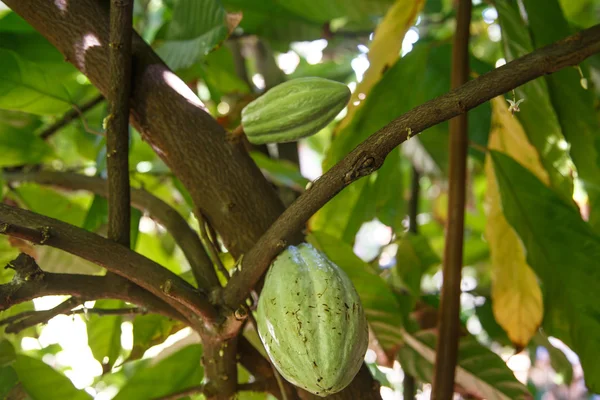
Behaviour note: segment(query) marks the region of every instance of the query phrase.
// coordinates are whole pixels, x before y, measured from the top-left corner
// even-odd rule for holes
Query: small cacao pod
[[[341,83],[323,78],[311,77],[290,80],[274,87],[242,109],[242,125],[249,142],[255,144],[290,142],[316,133],[327,125],[346,105],[350,97],[351,93],[348,87]]]
[[[272,363],[286,380],[310,392],[323,397],[344,389],[353,379],[361,367],[368,344],[368,326],[359,296],[347,275],[321,252],[308,243],[303,243],[298,246],[290,246],[274,260],[267,274],[258,304],[257,313],[258,332]]]

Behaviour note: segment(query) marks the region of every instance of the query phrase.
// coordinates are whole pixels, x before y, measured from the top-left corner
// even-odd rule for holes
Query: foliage
[[[547,348],[552,368],[571,389],[581,384],[570,359],[556,345],[558,339],[578,355],[589,393],[600,393],[600,308],[595,291],[600,285],[600,128],[600,59],[597,54],[580,65],[532,81],[469,111],[469,172],[466,211],[462,318],[457,390],[477,398],[539,398],[549,386],[530,377],[525,387],[502,361],[517,351],[536,358],[538,349]],[[311,183],[367,138],[406,111],[449,91],[455,14],[451,0],[327,0],[136,0],[134,22],[137,32],[196,93],[218,123],[231,132],[240,122],[241,110],[273,82],[311,76],[334,80],[350,86],[353,94],[347,108],[317,134],[293,144],[253,147],[250,156],[287,205],[310,188]],[[401,391],[395,362],[422,383],[431,382],[436,338],[435,330],[447,217],[448,125],[446,121],[419,134],[392,151],[378,171],[348,186],[308,220],[307,239],[347,273],[361,298],[371,333],[369,366],[386,390]],[[102,194],[30,178],[40,171],[76,172],[106,179],[106,144],[101,134],[107,107],[98,105],[46,138],[44,132],[74,107],[80,107],[100,93],[49,41],[15,13],[0,7],[0,200],[105,236],[108,206]],[[181,322],[140,309],[136,315],[75,314],[10,334],[5,318],[55,306],[57,298],[43,298],[0,311],[0,398],[20,393],[36,400],[91,398],[97,394],[118,399],[148,399],[204,383],[203,345],[172,343],[190,333]],[[474,2],[469,61],[473,78],[595,23],[600,12],[599,0],[498,0],[494,2]],[[129,153],[131,184],[163,201],[197,231],[202,231],[186,189],[145,139],[132,127]],[[147,210],[134,210],[132,222],[132,249],[193,283],[191,267],[175,236]],[[33,255],[46,272],[104,275],[104,268],[48,246],[34,246],[17,238],[0,236],[1,268],[21,251]],[[99,311],[137,306],[118,300],[102,298],[85,306]],[[85,343],[73,358],[74,344],[61,339],[61,327],[72,326]],[[209,227],[208,234],[227,269],[233,269],[235,261]],[[417,233],[407,231],[411,201],[418,202]],[[0,268],[0,282],[6,288],[15,272]],[[525,99],[513,116],[507,100]],[[269,394],[244,392],[241,398],[266,399]],[[413,188],[416,175],[421,188],[416,200]],[[243,370],[244,382],[253,382]]]

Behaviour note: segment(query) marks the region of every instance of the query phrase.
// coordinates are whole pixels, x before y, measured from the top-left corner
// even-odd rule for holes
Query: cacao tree
[[[600,24],[600,0],[349,0],[4,0],[0,4],[0,254],[0,332],[0,397],[10,399],[313,399],[448,398],[527,399],[550,393],[565,398],[587,398],[600,391],[600,305],[595,295],[600,283]]]

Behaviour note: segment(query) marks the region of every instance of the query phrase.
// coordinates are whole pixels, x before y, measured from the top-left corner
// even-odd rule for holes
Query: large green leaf
[[[121,325],[123,321],[123,317],[118,315],[110,315],[104,316],[92,314],[88,316],[87,326],[88,344],[95,358],[102,364],[105,371],[109,371],[117,360],[121,353]],[[104,309],[116,309],[123,308],[125,303],[119,300],[97,300],[93,308]]]
[[[13,365],[21,383],[33,400],[62,400],[66,399],[75,400],[90,400],[91,396],[86,393],[75,388],[69,379],[40,360],[23,355],[18,355]]]
[[[9,393],[18,383],[18,378],[17,374],[13,368],[9,366],[0,367],[0,398],[5,399]]]
[[[592,92],[581,88],[579,73],[573,68],[568,68],[546,76],[551,100],[557,115],[563,133],[570,145],[570,153],[577,168],[578,175],[587,191],[590,207],[590,223],[596,231],[600,232],[600,161],[598,157],[600,153],[600,127],[594,107],[594,96]],[[558,0],[525,0],[524,4],[528,15],[529,26],[536,48],[548,45],[573,33],[563,15]]]
[[[491,154],[501,195],[504,214],[521,239],[526,250],[528,263],[543,283],[545,304],[544,308],[546,313],[543,324],[547,333],[560,339],[569,346],[579,355],[586,379],[586,383],[592,391],[600,393],[600,365],[597,361],[597,356],[600,352],[600,304],[597,300],[596,292],[600,284],[600,270],[597,265],[600,258],[600,238],[587,223],[582,220],[577,210],[537,179],[533,174],[509,157],[494,150]]]
[[[161,343],[177,330],[182,327],[181,323],[170,319],[160,315],[153,314],[136,316],[133,322],[133,347],[129,359],[136,359],[142,357],[146,350],[153,346]]]
[[[561,376],[566,384],[570,386],[572,382],[573,374],[573,366],[565,354],[559,349],[553,346],[546,335],[539,331],[532,339],[532,343],[536,348],[532,349],[535,351],[538,345],[539,346],[545,347],[549,354],[551,365],[555,372]]]
[[[362,20],[370,18],[381,17],[394,0],[328,0],[317,2],[310,0],[277,0],[280,5],[288,9],[296,14],[304,17],[309,20],[320,23],[324,23],[337,18],[346,18],[352,20]]]
[[[4,110],[0,110],[0,153],[3,155],[0,158],[0,167],[6,167],[29,164],[39,163],[48,159],[52,154],[52,150],[49,145],[35,135],[35,130],[39,128],[41,124],[41,120],[36,116],[19,112]]]
[[[323,232],[312,232],[308,240],[327,255],[329,259],[345,271],[352,281],[361,299],[369,323],[383,348],[387,351],[392,351],[397,348],[401,340],[400,330],[403,323],[402,310],[393,293],[384,280],[372,271],[371,267],[355,255],[350,245]]]
[[[455,382],[468,392],[478,398],[510,400],[530,398],[527,388],[518,381],[500,357],[482,345],[472,335],[460,338],[459,345],[458,364],[456,370]],[[403,331],[404,340],[406,344],[399,352],[399,359],[403,368],[423,381],[431,383],[433,374],[433,364],[435,360],[435,352],[437,337],[432,331],[420,331],[413,335]]]
[[[22,111],[38,114],[55,114],[67,111],[73,103],[72,96],[62,82],[49,74],[38,65],[23,58],[16,52],[0,48],[0,69],[3,73],[0,77],[0,108]]]
[[[552,187],[565,199],[570,199],[573,192],[573,182],[570,174],[572,165],[564,136],[556,113],[551,102],[547,82],[542,78],[538,78],[515,89],[517,99],[526,99],[520,106],[521,111],[516,115],[521,123],[532,145],[537,149],[542,163],[549,175]],[[520,16],[517,2],[512,0],[500,0],[496,2],[504,47],[505,60],[510,61],[527,54],[534,50],[533,44],[526,25]]]
[[[354,116],[353,121],[335,137],[324,162],[324,168],[328,169],[363,141],[395,118],[424,102],[448,91],[450,87],[450,70],[448,61],[451,57],[451,46],[424,43],[416,45],[412,51],[394,64],[374,87]],[[381,169],[375,176],[368,179],[375,184],[367,187],[366,179],[356,182],[346,188],[319,211],[311,220],[311,228],[317,230],[325,230],[351,243],[362,223],[376,216],[381,217],[389,223],[393,220],[388,216],[394,216],[396,223],[403,212],[402,192],[397,188],[401,183],[401,176],[398,172],[399,158],[395,152],[388,156]],[[447,167],[448,124],[441,124],[427,130],[422,134],[406,143],[404,150],[414,149],[412,141],[418,142],[428,155],[436,164],[435,169],[445,171]],[[485,147],[490,124],[490,106],[486,103],[470,112],[470,139]],[[370,191],[383,188],[387,198],[391,201],[385,209],[373,210],[373,204],[361,204],[369,198],[378,202],[382,201],[379,195]],[[485,66],[471,59],[472,68],[480,72],[484,72]],[[415,159],[419,156],[413,153],[409,155],[417,166],[423,163]]]
[[[202,348],[200,345],[190,345],[178,351],[167,358],[153,365],[149,365],[144,368],[137,370],[135,374],[129,379],[125,385],[114,398],[113,400],[144,400],[161,397],[186,388],[191,386],[198,385],[202,382],[204,371],[201,364]]]
[[[35,184],[27,183],[19,186],[17,190],[19,200],[30,210],[49,217],[53,218],[78,226],[82,225],[86,215],[86,209],[92,198],[86,194],[74,194],[64,195],[55,190]]]
[[[251,156],[257,165],[269,179],[278,185],[288,187],[298,191],[303,191],[309,182],[308,179],[304,178],[300,172],[298,166],[293,163],[286,160],[276,160],[272,159],[260,152],[252,152]]]
[[[396,260],[396,264],[391,272],[390,283],[398,291],[406,294],[398,297],[406,316],[411,312],[415,304],[421,293],[421,280],[424,273],[431,267],[440,263],[440,259],[430,246],[426,237],[410,233],[407,233],[394,243],[397,245]]]
[[[170,67],[175,70],[188,67],[210,52],[213,48],[227,37],[229,30],[227,24],[227,14],[219,0],[178,0],[173,11],[173,18],[168,27],[166,35],[166,41],[157,48],[157,52]]]

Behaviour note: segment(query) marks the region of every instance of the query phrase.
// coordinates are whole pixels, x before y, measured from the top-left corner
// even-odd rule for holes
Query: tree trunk
[[[131,105],[131,122],[186,187],[196,205],[223,238],[225,245],[237,258],[251,247],[281,213],[284,208],[276,193],[244,149],[226,142],[224,129],[207,113],[195,94],[171,71],[138,35],[134,34],[132,49],[133,75]],[[106,96],[109,86],[108,62],[109,24],[108,2],[97,0],[80,0],[68,2],[67,8],[58,7],[55,2],[44,0],[3,0],[5,4],[15,11],[43,35]],[[371,399],[380,398],[377,384],[364,365],[361,371],[350,387],[333,397],[337,399]]]

